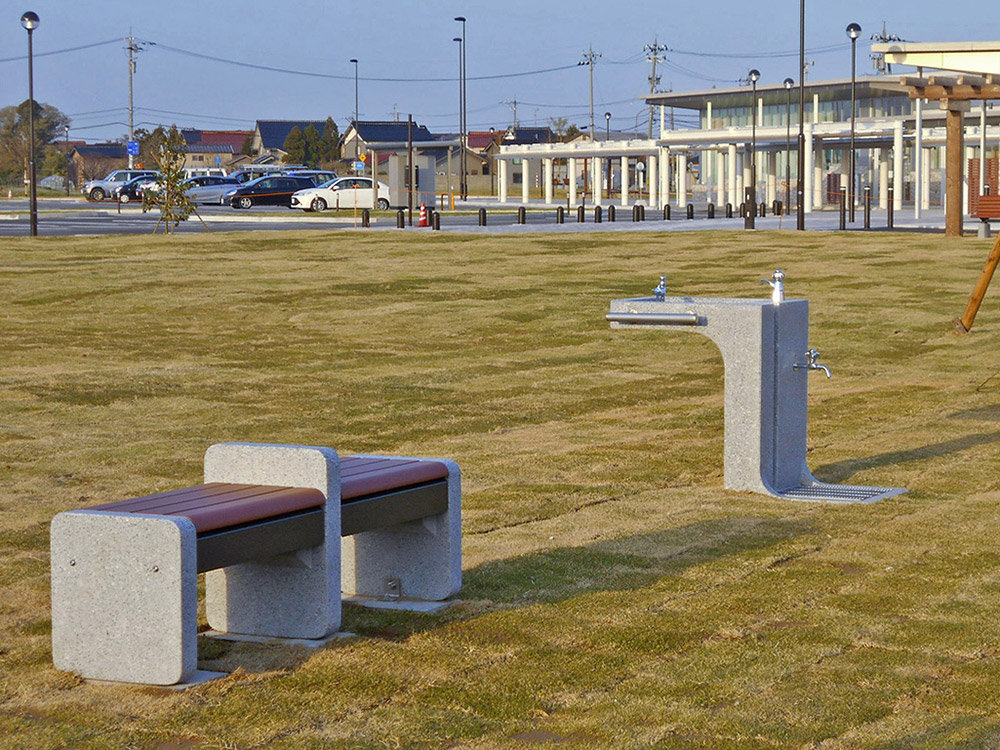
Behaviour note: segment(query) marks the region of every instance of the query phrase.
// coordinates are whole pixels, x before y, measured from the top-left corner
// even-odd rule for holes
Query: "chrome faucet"
[[[780,304],[785,301],[783,281],[785,277],[785,273],[781,269],[777,269],[772,276],[773,280],[765,279],[761,279],[761,284],[769,284],[772,288],[772,303],[776,305]]]
[[[658,286],[652,290],[654,295],[658,301],[665,301],[667,290],[666,279],[666,275],[661,275]]]
[[[793,365],[793,369],[820,370],[824,371],[827,377],[831,378],[832,374],[828,367],[818,362],[820,355],[817,349],[811,347],[805,354],[808,361],[804,364],[797,363]]]

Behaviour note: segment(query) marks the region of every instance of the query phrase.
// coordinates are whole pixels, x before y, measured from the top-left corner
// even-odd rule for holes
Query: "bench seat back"
[[[981,219],[996,219],[1000,218],[1000,195],[984,195],[978,197],[977,209],[975,216]]]

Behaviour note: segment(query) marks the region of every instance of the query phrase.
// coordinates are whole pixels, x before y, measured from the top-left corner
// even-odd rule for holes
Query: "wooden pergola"
[[[962,183],[964,150],[964,115],[970,108],[970,101],[1000,99],[1000,75],[984,75],[963,74],[959,75],[936,75],[925,77],[902,76],[899,83],[907,87],[910,99],[924,99],[938,101],[941,109],[946,111],[946,146],[945,163],[946,185],[945,236],[961,236],[963,221]]]

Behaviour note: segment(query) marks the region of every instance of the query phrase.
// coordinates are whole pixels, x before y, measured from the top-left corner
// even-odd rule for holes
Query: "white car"
[[[343,209],[371,209],[388,210],[392,204],[388,185],[378,182],[378,202],[373,206],[372,178],[358,177],[343,177],[323,183],[319,186],[298,191],[291,196],[291,207],[311,211],[323,211],[328,208]]]

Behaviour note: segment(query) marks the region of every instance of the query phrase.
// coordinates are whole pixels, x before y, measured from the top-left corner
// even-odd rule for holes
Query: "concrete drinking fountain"
[[[666,278],[662,275],[652,297],[612,300],[607,318],[613,328],[651,327],[690,330],[707,336],[720,348],[724,363],[724,480],[726,489],[747,490],[786,499],[849,503],[870,503],[905,492],[902,488],[830,484],[818,481],[810,472],[806,458],[808,373],[818,369],[831,378],[831,370],[819,362],[819,352],[808,344],[808,300],[784,299],[784,273],[777,269],[772,278],[760,281],[773,287],[770,299],[667,296]]]

